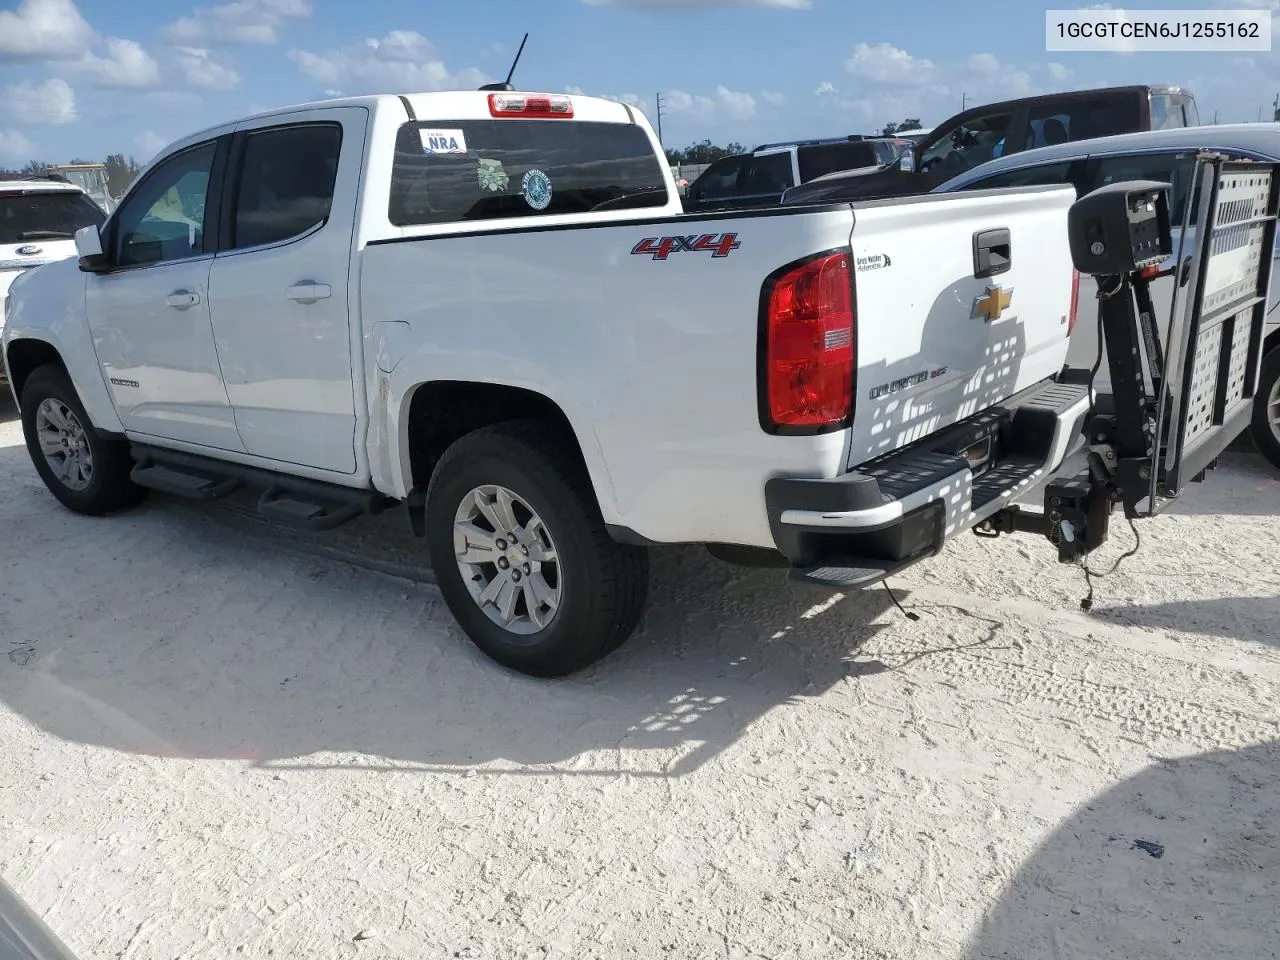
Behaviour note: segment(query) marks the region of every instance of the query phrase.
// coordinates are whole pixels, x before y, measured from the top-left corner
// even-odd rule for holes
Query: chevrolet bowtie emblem
[[[972,314],[973,318],[984,317],[988,323],[999,319],[1005,310],[1010,306],[1013,294],[1013,288],[1005,289],[998,285],[987,287],[985,295],[975,298]]]

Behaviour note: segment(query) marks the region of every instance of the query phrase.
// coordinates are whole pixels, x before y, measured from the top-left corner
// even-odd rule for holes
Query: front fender
[[[124,429],[101,371],[86,316],[85,295],[87,277],[73,258],[47,264],[27,271],[15,279],[9,290],[9,305],[2,340],[7,369],[11,367],[10,353],[16,343],[26,340],[38,341],[49,345],[61,359],[81,402],[95,427],[106,432],[124,433]]]
[[[584,459],[599,506],[606,523],[620,523],[620,514],[613,485],[600,444],[588,411],[570,399],[567,390],[557,389],[554,380],[548,378],[549,371],[521,369],[519,363],[490,353],[481,354],[451,353],[446,356],[424,347],[408,355],[389,372],[378,370],[373,399],[379,410],[374,420],[381,419],[385,427],[374,432],[385,452],[381,458],[370,455],[376,475],[375,485],[382,489],[381,478],[388,488],[383,491],[397,498],[405,498],[413,485],[409,437],[409,416],[414,393],[423,384],[441,381],[467,382],[523,389],[544,396],[561,410],[573,431]]]

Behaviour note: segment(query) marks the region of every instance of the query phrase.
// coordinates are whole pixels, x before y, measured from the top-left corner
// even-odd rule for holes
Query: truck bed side
[[[375,354],[391,320],[399,328],[389,352],[404,344],[404,358],[382,363],[371,398],[389,406],[372,417],[392,425],[380,450],[378,432],[369,441],[376,483],[402,495],[410,480],[404,425],[415,388],[434,379],[491,382],[542,392],[562,408],[580,441],[607,523],[627,527],[654,541],[770,542],[761,491],[767,478],[778,471],[812,476],[839,473],[847,452],[842,432],[819,437],[773,437],[759,427],[757,396],[757,353],[761,290],[764,279],[780,267],[824,251],[848,247],[853,221],[848,206],[827,208],[792,208],[709,217],[689,216],[603,225],[505,230],[374,243],[363,252],[359,275],[365,337]]]

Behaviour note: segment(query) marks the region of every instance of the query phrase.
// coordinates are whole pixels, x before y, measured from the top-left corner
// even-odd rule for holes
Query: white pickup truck
[[[1079,290],[1067,243],[1071,188],[1036,188],[686,216],[658,141],[643,116],[619,103],[586,97],[474,91],[341,99],[282,109],[201,132],[170,146],[145,170],[104,225],[77,234],[79,257],[24,273],[9,296],[2,351],[34,464],[52,493],[72,510],[95,515],[134,505],[148,488],[210,500],[245,486],[260,491],[259,511],[276,521],[314,530],[400,505],[424,539],[443,596],[469,638],[500,663],[537,676],[565,675],[605,655],[636,628],[647,595],[647,546],[693,542],[732,562],[789,568],[794,579],[843,588],[881,581],[993,514],[1063,461],[1088,410],[1088,388],[1060,381]]]

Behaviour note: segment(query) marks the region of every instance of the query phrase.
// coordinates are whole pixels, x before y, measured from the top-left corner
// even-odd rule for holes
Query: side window
[[[231,248],[236,249],[280,242],[296,237],[325,222],[331,210],[342,137],[341,125],[330,123],[314,123],[248,133],[245,139],[232,226]]]
[[[781,194],[794,185],[791,153],[790,151],[753,157],[749,161],[743,191],[743,195],[750,196],[772,194]]]
[[[1025,186],[1066,185],[1071,183],[1070,172],[1074,161],[1065,161],[1057,163],[1025,167],[1005,172],[967,184],[961,189],[966,190],[1008,188]]]
[[[116,219],[114,263],[120,267],[159,263],[191,257],[204,252],[206,202],[216,150],[216,142],[210,142],[187,150],[166,160],[155,169],[121,207]]]
[[[971,119],[945,134],[925,151],[921,159],[920,170],[929,176],[931,183],[940,183],[1000,155],[1012,120],[1012,114],[1000,113]]]
[[[1183,113],[1182,104],[1178,98],[1167,94],[1153,94],[1150,96],[1151,124],[1152,130],[1170,129],[1186,126],[1186,119]]]
[[[1129,180],[1142,179],[1169,182],[1172,186],[1170,197],[1170,220],[1176,226],[1180,226],[1183,219],[1194,169],[1194,153],[1189,153],[1117,156],[1097,158],[1086,188],[1090,191],[1109,184]],[[1196,216],[1193,208],[1191,224],[1195,224]]]
[[[711,200],[737,195],[739,175],[742,169],[743,157],[729,157],[715,162],[698,178],[690,192],[693,200]]]
[[[879,163],[874,144],[866,141],[853,141],[848,143],[838,144],[828,144],[799,147],[798,158],[801,182],[808,182],[821,176],[836,172],[877,165]]]
[[[1030,111],[1025,149],[1031,149],[1068,142],[1072,139],[1070,132],[1071,118],[1068,113],[1061,111],[1051,114],[1042,109]]]
[[[1193,97],[1184,94],[1179,97],[1182,103],[1184,124],[1187,126],[1200,126],[1200,119],[1196,102]]]

